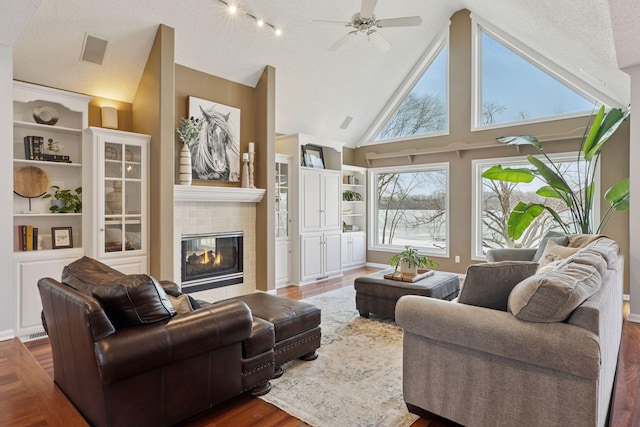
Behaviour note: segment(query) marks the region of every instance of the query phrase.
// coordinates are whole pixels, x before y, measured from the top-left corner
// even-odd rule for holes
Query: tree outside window
[[[447,194],[448,166],[440,164],[411,170],[394,168],[394,170],[380,169],[372,171],[372,178],[376,192],[373,209],[373,245],[379,248],[403,248],[406,244],[434,254],[442,254],[447,252],[448,244],[448,229]]]

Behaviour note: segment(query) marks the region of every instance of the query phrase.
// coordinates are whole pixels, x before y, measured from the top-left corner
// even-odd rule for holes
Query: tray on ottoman
[[[415,295],[450,300],[454,299],[459,294],[459,278],[456,274],[436,272],[432,275],[416,282],[406,282],[388,279],[383,276],[393,272],[393,270],[385,270],[356,278],[354,282],[356,293],[356,307],[362,317],[369,317],[370,313],[395,319],[395,306],[399,298],[405,295]]]

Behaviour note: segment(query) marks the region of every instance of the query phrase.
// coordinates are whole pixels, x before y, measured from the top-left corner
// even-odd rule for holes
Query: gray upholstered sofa
[[[502,261],[469,267],[458,302],[411,296],[402,297],[396,307],[396,322],[404,328],[403,375],[404,400],[412,413],[427,411],[468,426],[605,426],[614,381],[622,327],[622,291],[623,259],[614,240],[606,238],[593,239],[578,236],[584,247],[564,260],[560,260],[549,271],[534,274],[537,264],[526,260],[508,261],[505,253],[500,253]],[[529,251],[531,258],[536,251]]]

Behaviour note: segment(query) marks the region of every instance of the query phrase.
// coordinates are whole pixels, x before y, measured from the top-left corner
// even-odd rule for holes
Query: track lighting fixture
[[[261,18],[259,18],[253,13],[247,10],[234,0],[216,0],[220,3],[224,5],[230,15],[242,15],[253,21],[258,27],[262,27],[266,26],[271,28],[276,36],[280,36],[282,32],[281,28],[277,27]]]

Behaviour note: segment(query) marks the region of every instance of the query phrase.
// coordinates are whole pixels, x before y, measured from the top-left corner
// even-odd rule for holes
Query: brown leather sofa
[[[274,375],[274,331],[267,325],[259,329],[262,336],[252,340],[251,347],[243,344],[251,334],[254,321],[247,305],[240,301],[226,301],[180,314],[169,304],[163,287],[147,275],[124,275],[94,260],[84,258],[66,267],[61,282],[48,278],[39,279],[38,285],[43,305],[43,318],[52,346],[55,382],[92,426],[162,426],[174,424],[252,388],[265,393],[269,388],[268,380]]]

